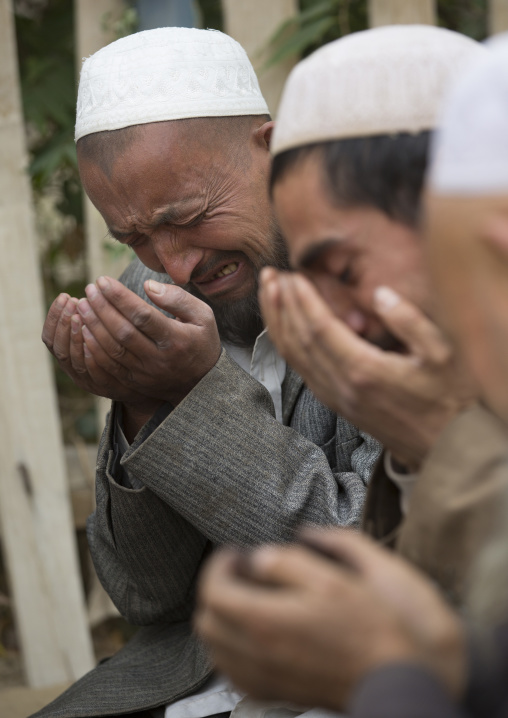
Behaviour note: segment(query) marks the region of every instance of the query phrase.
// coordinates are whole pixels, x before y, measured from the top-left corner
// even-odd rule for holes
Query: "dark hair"
[[[430,132],[426,131],[416,134],[379,135],[371,137],[346,139],[312,144],[285,151],[276,156],[273,161],[270,182],[271,193],[275,184],[283,178],[289,170],[312,156],[316,156],[322,163],[325,184],[332,202],[339,207],[372,206],[382,211],[393,219],[413,227],[418,224],[421,194],[427,162]]]

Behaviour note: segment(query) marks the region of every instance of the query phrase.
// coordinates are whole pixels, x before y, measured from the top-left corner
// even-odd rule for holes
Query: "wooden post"
[[[87,197],[84,196],[84,224],[87,252],[88,280],[93,283],[100,275],[107,275],[117,278],[133,258],[132,251],[121,247],[108,237],[106,225],[102,217]],[[83,58],[87,57],[115,39],[112,31],[105,28],[105,20],[108,16],[112,19],[120,17],[126,6],[122,0],[75,0],[76,65],[80,73]],[[104,399],[97,399],[98,424],[101,430],[104,425],[106,414],[109,410],[110,402]]]
[[[115,39],[111,30],[106,30],[104,21],[108,14],[111,19],[119,18],[126,7],[123,0],[75,0],[75,13],[76,65],[80,73],[83,58],[87,57]],[[134,256],[132,251],[128,250],[115,257],[114,250],[119,248],[107,234],[107,227],[101,215],[85,194],[84,196],[84,219],[89,281],[94,282],[97,277],[105,274],[115,277],[119,276]],[[90,624],[95,625],[112,616],[119,616],[118,611],[101,585],[90,561],[91,579],[91,587],[88,602],[88,611]],[[108,399],[97,398],[96,405],[99,433],[105,424],[105,419],[111,403]]]
[[[78,73],[80,71],[83,58],[87,57],[115,39],[111,30],[104,27],[107,15],[113,19],[118,18],[126,8],[123,0],[75,0],[75,30]],[[117,277],[132,259],[132,255],[128,251],[119,255],[110,249],[115,246],[113,241],[107,237],[107,228],[103,219],[87,197],[85,197],[85,235],[87,243],[87,256],[90,282],[102,274],[107,274]]]
[[[272,116],[275,116],[285,81],[294,64],[294,60],[287,60],[278,64],[266,71],[259,71],[266,60],[266,45],[272,35],[283,22],[296,14],[297,10],[297,0],[291,0],[241,0],[223,0],[225,32],[238,41],[245,49],[258,74],[261,90],[266,100]]]
[[[488,17],[488,22],[489,34],[492,35],[508,31],[508,0],[489,0]]]
[[[368,0],[368,6],[369,26],[374,27],[396,24],[426,24],[435,25],[437,17],[436,8],[436,0]]]
[[[55,390],[48,353],[40,339],[44,315],[42,285],[40,279],[31,196],[26,167],[27,163],[17,68],[14,26],[11,2],[4,0],[0,5],[0,143],[2,160],[0,170],[0,375],[0,513],[5,554],[28,682],[37,687],[73,681],[92,668],[94,663],[91,641],[87,626],[65,471]]]

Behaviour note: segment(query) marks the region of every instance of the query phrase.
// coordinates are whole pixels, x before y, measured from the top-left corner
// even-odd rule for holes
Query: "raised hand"
[[[49,350],[56,358],[60,366],[74,382],[77,386],[98,396],[102,396],[118,401],[147,406],[147,398],[119,381],[116,377],[97,365],[90,357],[85,357],[85,349],[82,332],[83,324],[77,312],[78,299],[71,297],[67,294],[60,294],[51,305],[43,328],[42,339]],[[155,408],[154,402],[150,399],[149,404]]]
[[[376,311],[387,327],[408,349],[405,354],[385,351],[365,341],[334,315],[309,281],[299,274],[284,274],[266,268],[261,275],[260,303],[270,335],[278,350],[301,376],[321,401],[379,440],[400,461],[412,469],[417,468],[447,423],[472,400],[474,393],[472,383],[458,363],[449,345],[437,327],[414,306],[387,288],[378,289],[374,301]]]
[[[129,433],[132,437],[144,422],[163,402],[168,401],[175,407],[217,362],[221,350],[220,341],[212,310],[205,304],[178,287],[146,281],[145,290],[154,303],[174,315],[175,319],[167,317],[115,280],[103,277],[86,289],[87,297],[79,300],[63,293],[53,302],[44,325],[42,339],[62,368],[78,386],[92,393],[124,403],[127,410],[124,414],[125,420],[129,411],[137,416]]]
[[[149,279],[145,284],[145,290],[152,301],[176,318],[167,317],[114,279],[103,277],[86,288],[87,298],[79,301],[77,307],[83,326],[85,364],[94,363],[133,391],[151,398],[177,405],[216,363],[220,355],[221,347],[213,312],[207,305],[177,286],[162,284]]]

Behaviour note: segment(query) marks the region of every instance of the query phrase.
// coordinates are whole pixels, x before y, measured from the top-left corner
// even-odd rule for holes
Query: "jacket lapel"
[[[303,380],[291,367],[287,366],[284,380],[282,384],[282,402],[283,424],[288,426],[298,397],[304,385]]]

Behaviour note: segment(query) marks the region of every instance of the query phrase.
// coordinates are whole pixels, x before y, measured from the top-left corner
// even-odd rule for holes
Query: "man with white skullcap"
[[[88,287],[82,300],[60,295],[51,307],[42,337],[69,376],[81,387],[114,400],[101,443],[97,465],[97,508],[88,523],[89,544],[99,578],[123,615],[141,629],[124,649],[80,680],[38,716],[83,716],[164,715],[168,718],[202,718],[231,711],[240,697],[222,681],[214,678],[206,652],[191,630],[196,577],[203,559],[215,545],[233,544],[245,547],[264,541],[287,541],[301,522],[330,525],[358,525],[370,472],[379,453],[379,444],[318,402],[276,351],[265,333],[257,303],[257,274],[264,265],[286,266],[286,252],[272,215],[268,194],[270,119],[254,73],[242,47],[221,32],[166,27],[122,38],[84,62],[79,88],[76,129],[79,168],[84,187],[116,239],[132,247],[139,258],[125,273],[122,284],[104,276]]]
[[[433,158],[429,180],[426,205],[432,265],[436,283],[443,301],[442,319],[463,353],[467,354],[478,375],[481,389],[489,404],[504,421],[508,421],[508,359],[506,339],[508,324],[507,298],[508,204],[508,36],[504,35],[489,42],[490,53],[464,76],[453,92],[446,105],[443,120],[433,146]]]
[[[475,388],[433,321],[435,307],[420,227],[420,202],[431,131],[436,127],[441,100],[457,73],[485,49],[476,42],[460,34],[431,26],[394,26],[348,36],[317,51],[294,69],[285,87],[273,140],[272,193],[276,214],[288,245],[291,265],[302,273],[289,277],[267,268],[260,300],[274,344],[323,402],[378,439],[386,449],[369,487],[363,527],[375,537],[395,545],[400,552],[433,576],[456,603],[462,600],[468,567],[489,525],[489,509],[496,505],[503,483],[504,440],[496,419],[472,402]],[[475,480],[479,466],[491,465],[490,489],[480,491]],[[463,502],[457,507],[455,497],[459,487]],[[450,465],[443,482],[443,464]],[[296,107],[303,107],[296,122]]]
[[[505,492],[500,501],[504,524],[498,524],[494,510],[488,514],[496,533],[473,573],[467,616],[474,630],[467,631],[430,581],[402,560],[356,533],[337,530],[306,532],[301,539],[314,553],[300,547],[259,549],[241,564],[242,582],[235,573],[232,556],[216,556],[206,569],[197,624],[215,649],[219,664],[241,687],[259,697],[322,705],[337,712],[345,708],[350,718],[465,718],[508,715],[508,555]],[[508,34],[490,44],[491,53],[477,58],[447,99],[439,133],[432,148],[432,163],[426,199],[427,230],[439,312],[479,386],[481,398],[503,423],[505,441],[508,411]],[[479,485],[490,482],[489,467],[475,476]],[[249,571],[255,580],[254,587],[244,580]],[[450,467],[443,462],[443,483]],[[454,499],[459,507],[463,498],[459,491]],[[270,588],[262,592],[262,582],[269,583]]]

